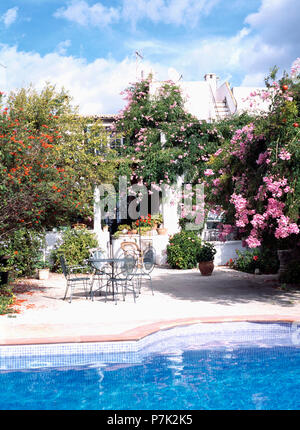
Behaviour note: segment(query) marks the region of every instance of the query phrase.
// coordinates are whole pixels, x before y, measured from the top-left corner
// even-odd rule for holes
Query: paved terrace
[[[279,286],[276,275],[251,275],[239,272],[223,267],[216,267],[211,277],[202,277],[197,269],[182,271],[156,267],[152,274],[154,293],[153,297],[148,283],[144,282],[141,294],[135,304],[129,292],[124,303],[121,296],[116,306],[110,299],[105,303],[105,296],[96,296],[94,301],[86,300],[82,290],[76,290],[71,304],[62,300],[65,289],[65,278],[59,274],[51,274],[48,281],[30,280],[19,281],[14,291],[17,296],[19,313],[0,316],[0,345],[19,344],[121,340],[137,339],[159,329],[196,322],[233,321],[300,321],[300,290],[283,291]]]

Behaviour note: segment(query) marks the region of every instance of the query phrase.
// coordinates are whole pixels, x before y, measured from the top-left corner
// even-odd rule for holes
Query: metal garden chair
[[[125,297],[128,290],[133,293],[134,302],[136,302],[135,279],[136,272],[138,267],[138,259],[136,254],[132,253],[127,253],[124,257],[118,260],[116,266],[116,273],[113,280],[115,285],[118,293],[118,287],[121,287],[122,289],[123,300],[125,301]]]
[[[111,268],[110,264],[106,262],[98,261],[97,260],[105,259],[105,254],[103,250],[99,248],[93,248],[89,250],[90,256],[89,261],[94,271],[92,278],[90,290],[90,295],[93,301],[94,296],[93,291],[94,282],[97,281],[98,285],[97,292],[98,290],[101,296],[101,290],[106,289],[106,296],[108,289],[111,272]]]
[[[144,278],[150,281],[150,285],[152,293],[154,296],[152,281],[150,274],[154,268],[156,259],[155,249],[150,245],[143,251],[139,248],[137,244],[133,242],[123,242],[121,245],[121,250],[122,248],[125,257],[128,255],[135,255],[137,259],[137,270],[133,275],[136,279],[139,294],[141,291],[142,279]]]
[[[64,257],[65,256],[60,256],[60,263],[65,277],[67,282],[65,293],[63,300],[65,300],[67,296],[68,290],[70,289],[69,303],[71,303],[74,290],[77,286],[83,286],[87,300],[89,291],[88,287],[90,282],[90,277],[85,273],[79,272],[77,271],[87,270],[87,266],[68,266]]]

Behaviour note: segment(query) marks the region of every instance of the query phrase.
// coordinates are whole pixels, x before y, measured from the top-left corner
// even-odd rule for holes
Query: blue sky
[[[289,70],[293,60],[300,56],[300,15],[299,0],[102,0],[2,0],[0,6],[0,63],[6,67],[0,66],[0,88],[6,92],[31,84],[40,89],[47,81],[66,88],[74,98],[74,103],[78,104],[81,112],[86,114],[115,113],[124,106],[120,92],[144,70],[145,74],[152,71],[157,79],[169,79],[171,68],[183,75],[183,80],[203,80],[204,73],[215,72],[220,78],[220,82],[228,80],[232,86],[262,86],[264,78],[272,66],[277,65],[282,69]],[[135,50],[142,54],[143,60],[136,61]]]

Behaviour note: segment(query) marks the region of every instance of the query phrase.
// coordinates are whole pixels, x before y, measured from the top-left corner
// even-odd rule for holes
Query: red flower
[[[254,257],[253,255],[253,260],[256,261],[257,261],[259,257],[255,255]]]

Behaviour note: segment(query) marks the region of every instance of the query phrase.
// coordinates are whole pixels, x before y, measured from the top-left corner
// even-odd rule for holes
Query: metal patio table
[[[95,259],[91,258],[88,260],[93,267],[93,263],[109,263],[111,267],[111,272],[110,277],[107,282],[106,287],[110,284],[111,284],[112,288],[112,295],[114,301],[115,299],[115,285],[118,281],[118,278],[116,278],[115,267],[115,265],[119,263],[125,262],[129,259],[123,258],[107,258]],[[91,292],[90,290],[91,297],[93,296],[92,285],[91,287]],[[94,291],[95,293],[101,289],[99,288]],[[107,297],[107,291],[106,293],[106,299]]]

